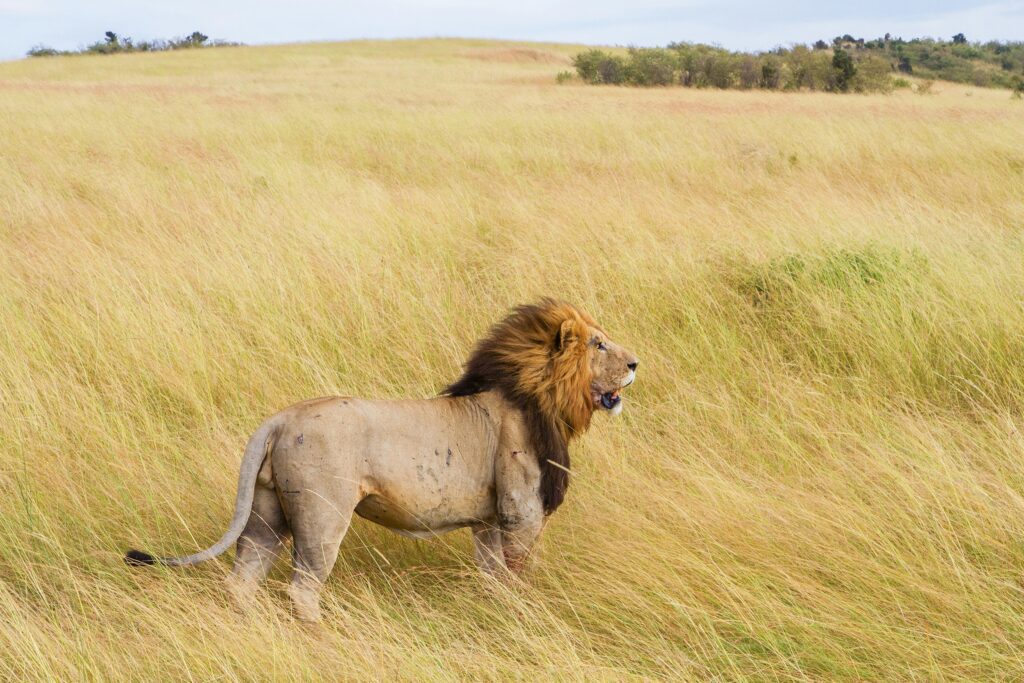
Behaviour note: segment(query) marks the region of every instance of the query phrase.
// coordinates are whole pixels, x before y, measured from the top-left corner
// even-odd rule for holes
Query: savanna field
[[[554,82],[578,47],[435,40],[307,45],[26,60],[0,64],[0,679],[5,680],[1021,680],[1024,663],[1024,104],[1003,91],[936,83],[932,94],[848,95],[602,87]],[[328,394],[429,397],[454,378],[475,339],[512,305],[544,295],[576,301],[643,360],[620,419],[600,415],[573,451],[574,478],[565,505],[551,518],[525,586],[503,586],[476,573],[468,531],[416,542],[356,519],[325,592],[323,625],[303,627],[289,614],[286,563],[275,571],[253,614],[238,614],[221,586],[231,555],[192,569],[129,570],[120,559],[128,546],[170,554],[193,552],[218,539],[230,520],[241,449],[264,417],[297,400]]]

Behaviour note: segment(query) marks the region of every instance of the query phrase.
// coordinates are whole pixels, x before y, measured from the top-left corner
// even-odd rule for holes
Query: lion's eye
[[[603,342],[598,342],[597,347],[598,351],[606,352],[607,350],[606,344]]]

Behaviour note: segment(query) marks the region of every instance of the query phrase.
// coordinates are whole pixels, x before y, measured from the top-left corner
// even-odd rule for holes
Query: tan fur
[[[631,381],[636,362],[632,354],[612,344],[592,319],[568,304],[546,300],[535,306],[521,307],[492,329],[470,357],[464,376],[437,399],[382,401],[347,398],[323,398],[296,404],[268,419],[250,441],[242,467],[235,518],[228,532],[215,546],[187,558],[156,558],[133,550],[127,559],[132,563],[190,564],[210,558],[238,538],[238,549],[229,588],[238,601],[245,603],[291,536],[294,569],[290,592],[299,618],[318,620],[320,588],[332,568],[353,512],[403,535],[423,538],[465,527],[473,529],[478,564],[486,573],[520,572],[548,514],[560,503],[567,483],[568,456],[564,446],[586,429],[603,393],[615,391]]]

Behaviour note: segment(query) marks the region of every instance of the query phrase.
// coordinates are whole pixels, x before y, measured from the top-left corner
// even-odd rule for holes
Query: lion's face
[[[622,411],[623,405],[619,391],[632,383],[635,377],[638,359],[633,353],[613,342],[601,330],[590,327],[587,344],[591,373],[591,396],[596,409],[608,410],[611,415],[617,415]]]

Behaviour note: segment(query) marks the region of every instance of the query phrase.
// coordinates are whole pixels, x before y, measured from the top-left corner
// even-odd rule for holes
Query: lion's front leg
[[[485,573],[494,576],[500,576],[506,569],[503,552],[502,531],[498,528],[488,525],[473,528],[474,551],[474,558],[478,567]]]
[[[541,473],[535,457],[524,449],[512,447],[504,452],[498,463],[497,502],[498,523],[501,533],[502,554],[505,566],[514,574],[522,573],[530,552],[541,532],[544,524],[544,510],[539,491]]]
[[[524,570],[530,551],[538,538],[543,527],[543,515],[535,516],[520,517],[511,522],[507,521],[503,524],[502,535],[502,547],[505,564],[508,570],[514,574],[519,574]]]

